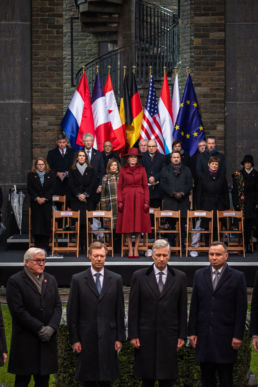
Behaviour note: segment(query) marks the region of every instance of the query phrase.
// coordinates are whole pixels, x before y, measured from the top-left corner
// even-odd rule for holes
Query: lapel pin
[[[44,283],[47,283],[47,279],[44,279]]]

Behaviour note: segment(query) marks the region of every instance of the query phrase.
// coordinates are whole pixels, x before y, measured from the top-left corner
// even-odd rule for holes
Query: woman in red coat
[[[144,168],[138,162],[138,157],[142,157],[138,153],[138,148],[131,148],[126,156],[127,158],[127,164],[120,170],[117,199],[118,203],[118,217],[116,231],[118,233],[123,233],[127,234],[128,248],[129,248],[128,257],[130,258],[134,257],[139,258],[138,248],[141,233],[151,233],[151,228],[149,212],[149,192],[146,173]],[[132,244],[132,234],[135,234],[135,245],[134,250]]]

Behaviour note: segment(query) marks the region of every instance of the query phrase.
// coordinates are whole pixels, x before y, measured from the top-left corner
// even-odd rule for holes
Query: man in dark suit
[[[104,150],[101,152],[102,154],[103,159],[104,163],[105,173],[106,171],[107,165],[109,161],[111,158],[115,158],[120,164],[121,162],[121,160],[117,153],[118,152],[113,151],[112,141],[105,141],[103,145]]]
[[[190,342],[196,350],[196,360],[200,363],[202,383],[203,387],[216,387],[216,373],[218,372],[221,387],[233,387],[233,365],[237,357],[237,350],[241,347],[245,327],[247,304],[246,286],[244,274],[243,273],[228,266],[226,263],[228,257],[227,248],[223,242],[213,242],[210,247],[209,252],[209,256],[210,266],[196,271],[194,278],[190,311],[189,324],[189,336]]]
[[[79,355],[77,364],[76,377],[83,382],[84,387],[107,387],[111,386],[111,381],[115,380],[119,375],[117,357],[117,352],[122,348],[122,343],[125,339],[124,316],[124,305],[122,283],[121,276],[104,268],[104,265],[107,252],[106,246],[100,242],[93,242],[89,248],[89,257],[91,261],[91,267],[87,270],[73,276],[67,308],[67,320],[69,331],[70,342],[75,352]]]
[[[251,324],[250,322],[252,341],[253,347],[255,351],[258,351],[258,270],[256,273],[254,286],[253,289],[252,299],[251,306]]]
[[[102,155],[102,153],[94,148],[93,147],[93,141],[94,139],[92,134],[91,133],[87,133],[83,135],[84,150],[87,155],[89,161],[95,172],[96,176],[96,192],[94,200],[94,207],[96,208],[97,205],[100,199],[100,195],[102,188],[102,179],[105,173],[104,161]]]
[[[49,151],[47,157],[47,161],[51,169],[56,175],[56,181],[54,189],[54,194],[59,195],[68,195],[68,172],[74,160],[75,153],[73,149],[67,146],[67,137],[63,134],[57,135],[57,147]]]
[[[129,303],[128,334],[131,343],[135,349],[135,376],[142,378],[143,382],[142,387],[153,387],[157,379],[160,387],[171,387],[177,377],[177,352],[184,344],[186,333],[187,305],[186,282],[186,277],[184,273],[167,265],[170,257],[170,245],[166,240],[160,239],[155,242],[152,249],[152,255],[154,263],[151,267],[138,270],[133,274],[131,288]]]
[[[164,163],[164,155],[160,154],[157,150],[157,144],[155,140],[148,140],[148,151],[144,153],[142,159],[142,164],[145,169],[147,174],[148,182],[150,197],[150,207],[156,208],[161,207],[161,191],[159,181],[160,183],[160,173],[163,167]]]
[[[34,376],[35,386],[48,387],[49,374],[56,373],[58,368],[56,331],[58,330],[62,312],[62,307],[55,278],[51,275],[44,272],[46,256],[44,250],[32,247],[26,251],[24,257],[24,270],[20,271],[9,278],[6,293],[8,305],[12,316],[12,334],[9,365],[7,371],[16,374],[15,383],[15,387],[28,387],[32,375]]]

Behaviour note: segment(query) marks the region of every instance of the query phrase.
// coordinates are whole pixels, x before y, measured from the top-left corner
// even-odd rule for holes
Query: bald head
[[[155,140],[149,140],[147,145],[149,154],[155,154],[155,153],[157,150],[157,144]]]

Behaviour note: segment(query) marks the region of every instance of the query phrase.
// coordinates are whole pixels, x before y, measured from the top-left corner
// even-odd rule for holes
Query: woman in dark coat
[[[225,175],[218,172],[220,160],[217,157],[213,156],[209,158],[208,167],[208,172],[202,174],[202,175],[199,179],[197,186],[197,196],[196,200],[197,204],[197,209],[200,209],[208,211],[215,210],[224,210],[229,209],[229,201],[228,186],[227,181]]]
[[[138,158],[142,156],[138,152],[138,148],[131,148],[126,156],[128,163],[120,170],[117,199],[118,203],[118,217],[116,231],[118,233],[123,233],[127,234],[128,248],[129,248],[128,257],[138,258],[139,256],[138,248],[140,240],[140,233],[150,233],[151,231],[149,208],[149,192],[146,171],[138,162]],[[132,234],[135,234],[135,245],[134,250],[132,243]]]
[[[3,366],[7,359],[7,349],[6,342],[4,325],[2,313],[1,307],[1,303],[0,305],[0,366]]]
[[[96,181],[96,176],[94,170],[89,163],[88,158],[85,152],[82,150],[78,152],[71,169],[69,172],[68,185],[69,183],[70,197],[71,209],[74,211],[80,211],[80,247],[83,252],[85,248],[86,230],[86,210],[94,210],[93,196],[95,191]]]
[[[247,252],[251,252],[250,244],[252,228],[254,227],[256,207],[258,203],[258,172],[254,168],[254,163],[252,155],[245,155],[245,156],[241,163],[243,167],[240,171],[236,171],[232,176],[233,180],[233,184],[232,197],[234,207],[236,211],[243,210],[244,212],[244,222],[245,240],[245,244]]]
[[[28,175],[27,182],[27,187],[31,200],[31,220],[32,234],[34,238],[36,246],[43,249],[48,250],[48,245],[51,232],[52,206],[52,196],[54,192],[55,177],[51,171],[46,160],[42,157],[38,157],[33,163],[32,170]]]
[[[209,211],[214,210],[214,234],[216,237],[217,230],[217,226],[216,219],[217,221],[216,210],[225,210],[230,208],[229,198],[228,187],[227,181],[224,173],[219,171],[220,159],[214,156],[209,158],[208,167],[208,171],[203,173],[198,180],[196,191],[196,205],[198,210],[204,210]],[[202,220],[202,227],[206,228],[207,226],[206,222]]]

